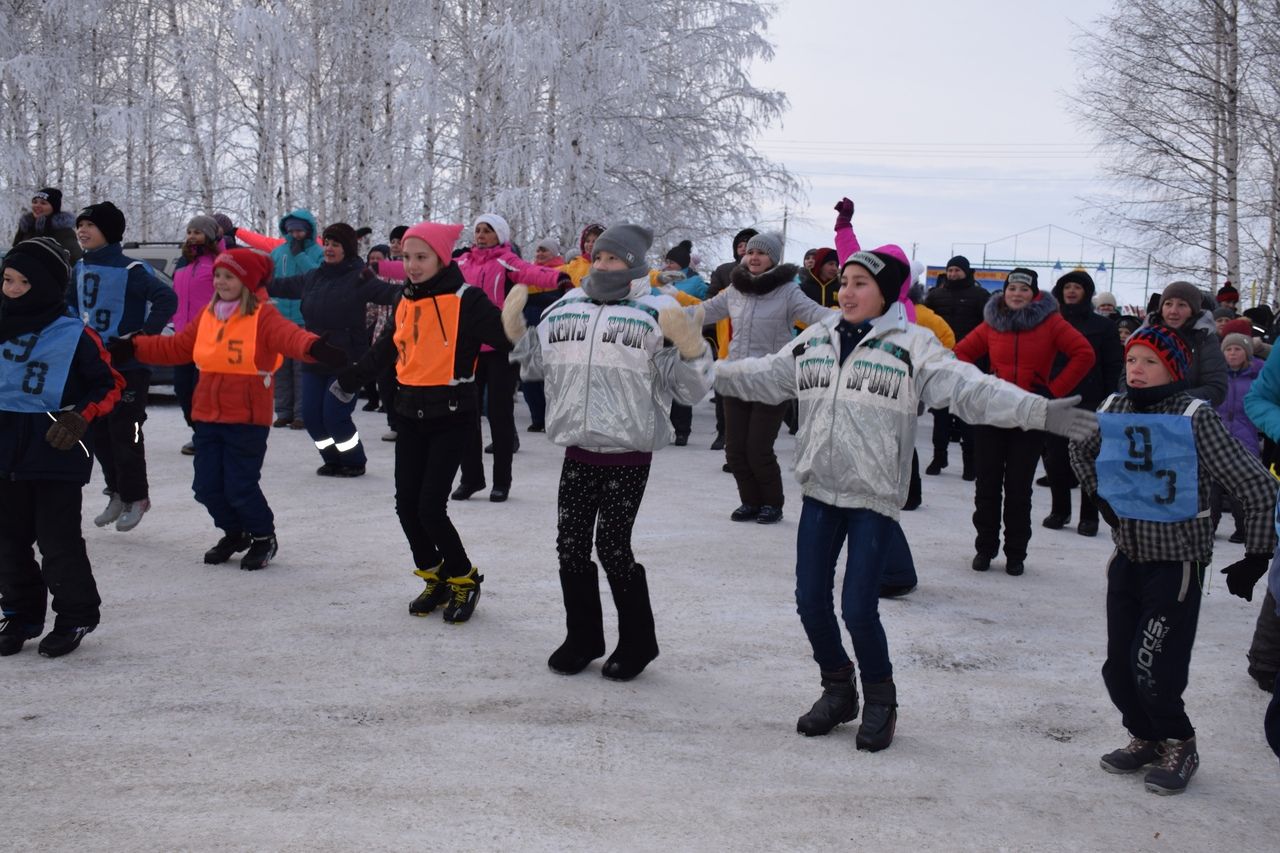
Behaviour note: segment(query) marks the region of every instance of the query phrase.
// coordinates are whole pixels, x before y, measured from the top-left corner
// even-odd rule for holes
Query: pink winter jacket
[[[860,244],[850,224],[837,224],[835,228],[835,245],[838,259],[842,268],[849,256],[861,250]],[[915,307],[908,296],[912,281],[909,275],[901,287],[898,301],[902,303],[910,322],[915,323],[916,319]],[[887,245],[871,250],[891,255],[900,260],[909,268],[911,263],[901,248],[895,245]]]
[[[175,333],[181,332],[189,322],[193,322],[210,303],[214,295],[213,274],[213,265],[217,253],[201,255],[177,270],[173,277],[175,292],[178,298],[178,307],[172,319]],[[223,251],[224,246],[220,241],[217,247],[218,252]]]
[[[472,247],[455,259],[467,283],[482,290],[492,303],[500,308],[504,305],[507,288],[508,277],[515,282],[543,290],[554,290],[562,273],[556,269],[540,266],[527,262],[514,253],[508,243],[489,248]],[[481,352],[492,351],[491,347],[486,344],[481,347]]]

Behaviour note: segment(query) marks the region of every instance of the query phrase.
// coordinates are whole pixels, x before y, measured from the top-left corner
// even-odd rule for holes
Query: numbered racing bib
[[[260,370],[256,365],[256,354],[258,323],[261,312],[246,316],[237,313],[225,321],[220,321],[209,309],[201,312],[193,353],[193,360],[200,372],[271,376],[269,372]],[[277,354],[272,372],[283,363],[283,357]]]
[[[41,330],[0,343],[0,411],[29,413],[51,412],[59,409],[68,375],[84,326],[79,320],[69,317],[60,317]]]
[[[115,267],[87,265],[82,261],[76,265],[76,288],[80,317],[84,324],[93,329],[105,340],[116,338],[124,310],[126,289],[130,267]]]
[[[1101,435],[1101,447],[1096,463],[1099,495],[1106,500],[1120,517],[1148,521],[1169,523],[1190,520],[1198,515],[1198,459],[1190,414],[1204,401],[1195,400],[1182,415],[1123,414],[1100,411],[1098,417]]]

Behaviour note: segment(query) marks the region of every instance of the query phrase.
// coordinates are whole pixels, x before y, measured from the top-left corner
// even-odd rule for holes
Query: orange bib
[[[455,364],[462,289],[454,293],[417,300],[401,299],[396,308],[396,328],[393,338],[397,352],[396,371],[398,381],[403,385],[423,387],[456,385]]]
[[[256,367],[256,353],[259,312],[247,316],[237,313],[225,321],[220,321],[212,311],[206,310],[201,312],[193,354],[194,363],[201,372],[248,375],[261,375],[269,373]],[[283,356],[277,354],[272,372],[283,364]]]

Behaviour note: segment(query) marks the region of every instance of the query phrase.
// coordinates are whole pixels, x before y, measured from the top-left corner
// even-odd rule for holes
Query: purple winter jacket
[[[1228,380],[1226,398],[1215,409],[1231,435],[1237,439],[1255,456],[1260,456],[1261,451],[1258,430],[1245,413],[1244,402],[1252,384],[1262,370],[1264,363],[1261,359],[1252,358],[1243,368],[1237,371],[1228,368],[1227,373]]]

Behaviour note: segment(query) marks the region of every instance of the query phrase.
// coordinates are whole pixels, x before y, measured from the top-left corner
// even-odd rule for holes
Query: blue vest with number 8
[[[1119,517],[1146,521],[1170,523],[1190,520],[1199,514],[1198,459],[1191,416],[1204,401],[1195,399],[1181,415],[1162,414],[1110,413],[1105,411],[1112,398],[1100,407],[1098,418],[1101,435],[1101,447],[1096,462],[1099,495],[1109,503]]]
[[[8,412],[33,413],[56,411],[60,407],[65,385],[84,326],[79,320],[68,317],[60,317],[39,331],[13,338],[0,344],[0,410]]]

